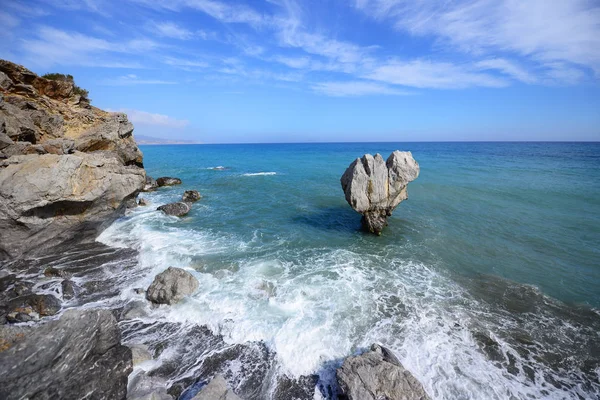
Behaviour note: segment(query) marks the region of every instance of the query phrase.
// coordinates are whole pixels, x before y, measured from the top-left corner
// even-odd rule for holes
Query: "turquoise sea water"
[[[293,376],[317,372],[326,380],[326,365],[376,341],[393,348],[405,366],[421,380],[432,397],[442,399],[477,398],[589,398],[600,396],[600,149],[599,143],[355,143],[347,144],[291,144],[142,146],[145,166],[150,176],[177,176],[184,184],[143,195],[153,203],[150,208],[140,208],[113,224],[100,238],[103,243],[140,249],[140,267],[147,271],[143,282],[131,282],[132,287],[149,283],[155,274],[170,265],[194,269],[201,287],[195,298],[170,310],[159,310],[156,317],[207,324],[233,342],[262,339],[275,351],[284,372]],[[398,206],[381,237],[360,233],[360,217],[346,203],[338,180],[351,161],[365,153],[388,155],[395,149],[410,150],[422,169],[419,178],[408,186],[409,199]],[[186,218],[178,219],[154,211],[158,205],[177,200],[188,189],[197,189],[204,195]]]

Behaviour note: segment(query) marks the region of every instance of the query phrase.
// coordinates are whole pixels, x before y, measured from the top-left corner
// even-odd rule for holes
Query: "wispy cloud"
[[[377,83],[362,81],[351,81],[349,82],[323,82],[313,85],[312,88],[315,92],[336,97],[352,97],[370,95],[411,95],[411,92],[401,90]]]
[[[189,40],[195,36],[193,32],[180,26],[173,22],[152,22],[148,27],[159,36],[164,37],[182,40]]]
[[[108,86],[118,86],[141,85],[170,85],[177,84],[177,82],[154,79],[149,79],[141,78],[134,74],[127,74],[129,75],[120,76],[116,78],[103,80],[101,84]]]
[[[116,111],[126,113],[129,120],[135,124],[151,126],[157,126],[173,128],[183,128],[189,125],[189,121],[170,117],[166,115],[124,108]],[[113,112],[116,110],[108,110]]]

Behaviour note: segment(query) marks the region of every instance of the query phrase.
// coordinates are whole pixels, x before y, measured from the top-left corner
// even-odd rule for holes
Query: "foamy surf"
[[[573,399],[600,393],[600,385],[583,378],[584,372],[576,370],[569,375],[544,361],[545,343],[538,340],[536,326],[544,326],[549,335],[555,335],[555,354],[569,354],[569,341],[581,335],[580,327],[572,321],[562,323],[548,310],[527,316],[531,337],[515,341],[513,337],[520,334],[522,322],[501,307],[497,309],[473,297],[462,287],[430,265],[395,257],[393,249],[380,256],[353,250],[324,247],[298,250],[289,248],[285,241],[277,242],[265,252],[263,243],[256,235],[246,240],[235,236],[215,235],[207,229],[179,227],[160,213],[138,209],[126,218],[117,221],[99,237],[104,244],[134,247],[140,252],[138,268],[144,273],[123,282],[122,297],[127,301],[143,301],[143,295],[136,294],[133,288],[148,286],[156,274],[172,265],[190,270],[201,283],[197,293],[186,301],[171,307],[148,308],[147,321],[179,323],[176,334],[187,338],[196,326],[204,325],[223,337],[226,343],[264,342],[276,355],[280,373],[297,377],[317,373],[321,378],[321,388],[333,384],[333,370],[341,359],[376,341],[392,349],[435,399],[481,398],[491,399],[528,398]],[[193,375],[202,354],[182,354],[174,346],[161,357],[164,362],[176,360],[180,364],[173,382]],[[127,330],[127,340],[147,342],[155,339],[156,332],[138,328],[133,324]],[[530,301],[553,302],[532,289]],[[148,195],[154,201],[165,200],[163,193]]]
[[[277,175],[277,173],[275,172],[259,172],[255,173],[245,173],[241,175],[243,176],[268,176]]]

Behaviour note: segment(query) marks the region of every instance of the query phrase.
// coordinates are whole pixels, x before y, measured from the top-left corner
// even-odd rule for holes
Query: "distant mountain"
[[[171,139],[166,139],[134,134],[134,137],[138,145],[148,145],[181,144],[198,144],[198,142],[185,140]]]

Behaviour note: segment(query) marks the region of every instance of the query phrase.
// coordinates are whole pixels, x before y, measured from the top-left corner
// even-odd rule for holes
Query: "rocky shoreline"
[[[160,178],[155,181],[144,173],[142,154],[135,143],[132,125],[124,114],[105,112],[90,105],[89,100],[74,90],[74,82],[45,79],[18,65],[0,59],[0,371],[0,399],[51,399],[62,398],[119,399],[312,399],[317,391],[323,398],[358,399],[428,399],[424,389],[387,349],[377,345],[357,355],[333,362],[338,374],[333,381],[323,382],[318,374],[291,378],[280,370],[274,353],[263,342],[227,343],[223,336],[201,325],[148,318],[155,307],[170,307],[198,291],[198,280],[186,270],[167,266],[148,288],[136,288],[134,300],[124,303],[121,299],[122,281],[139,279],[146,273],[137,269],[138,253],[132,249],[108,247],[94,241],[98,234],[129,208],[144,204],[138,193],[181,183],[177,178]],[[181,201],[157,208],[168,215],[184,216],[202,196],[196,191],[186,191]],[[144,331],[146,340],[140,342],[138,333]]]

